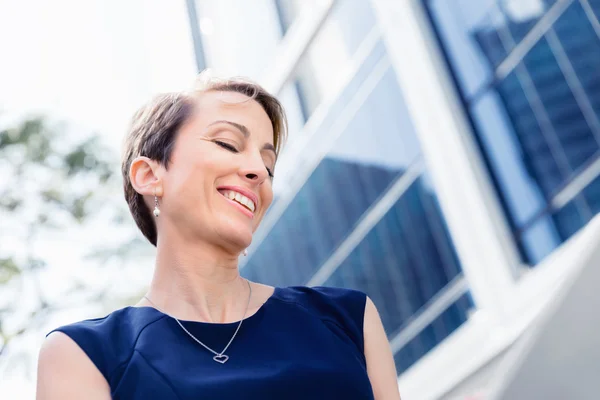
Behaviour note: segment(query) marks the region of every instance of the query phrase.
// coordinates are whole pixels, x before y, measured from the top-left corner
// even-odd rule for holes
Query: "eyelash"
[[[221,147],[226,149],[234,153],[238,153],[239,152],[234,146],[224,142],[220,141],[215,141],[215,143]]]
[[[227,143],[221,141],[215,140],[214,142],[221,147],[225,149],[234,153],[239,153],[239,152],[234,146]],[[273,179],[274,175],[271,169],[267,167],[266,168],[266,169],[270,178]]]

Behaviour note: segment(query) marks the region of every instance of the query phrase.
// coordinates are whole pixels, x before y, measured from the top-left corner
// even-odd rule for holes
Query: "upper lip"
[[[256,209],[258,209],[258,196],[251,191],[247,189],[237,186],[220,186],[216,189],[219,190],[229,190],[233,191],[238,192],[253,201],[254,204]]]

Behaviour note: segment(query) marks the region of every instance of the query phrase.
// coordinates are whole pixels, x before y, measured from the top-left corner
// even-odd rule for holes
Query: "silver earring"
[[[159,207],[158,198],[155,194],[154,196],[155,202],[155,206],[153,212],[154,216],[157,217],[160,215],[160,211]]]
[[[242,256],[247,256],[248,254],[247,249],[244,249],[242,253],[244,255]]]

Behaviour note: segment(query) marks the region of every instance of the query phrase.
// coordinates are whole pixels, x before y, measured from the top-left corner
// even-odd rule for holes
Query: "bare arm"
[[[376,400],[400,400],[397,373],[393,357],[389,343],[378,312],[374,304],[371,299],[367,297],[364,320],[364,349],[367,365],[367,370],[374,394]]]
[[[60,332],[52,332],[45,341],[40,352],[38,364],[37,393],[36,400],[69,400],[74,399],[107,400],[111,399],[110,388],[104,377],[80,347],[68,336]]]

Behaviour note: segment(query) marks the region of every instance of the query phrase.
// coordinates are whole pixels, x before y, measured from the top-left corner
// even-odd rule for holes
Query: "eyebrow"
[[[250,132],[248,128],[244,125],[234,122],[226,120],[217,120],[208,125],[210,126],[223,123],[230,125],[236,128],[242,133],[245,138],[247,138],[250,136]],[[263,147],[264,150],[269,150],[273,152],[277,157],[277,153],[274,146],[270,143],[266,143]]]

